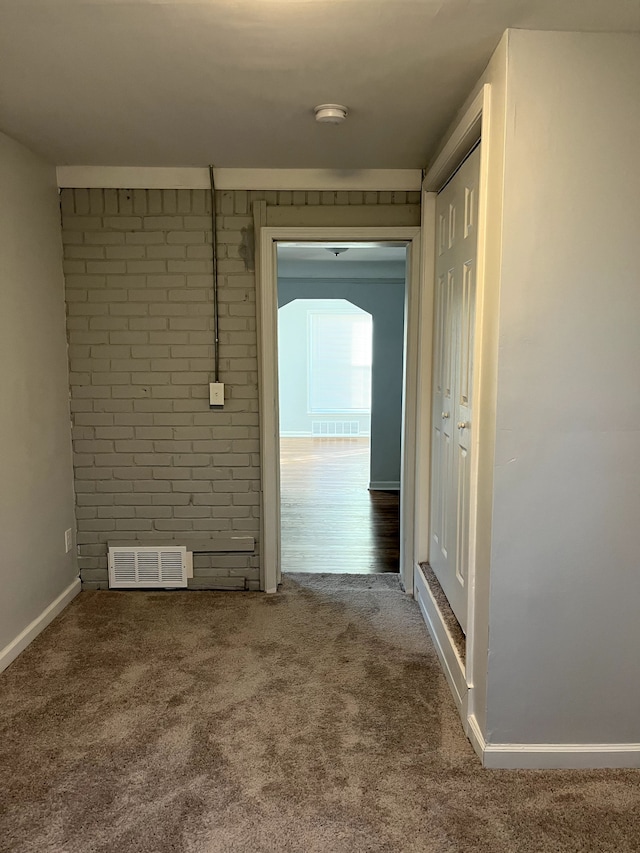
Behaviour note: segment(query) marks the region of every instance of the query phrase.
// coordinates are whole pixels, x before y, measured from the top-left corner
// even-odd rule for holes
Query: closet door
[[[475,320],[475,301],[478,187],[480,151],[478,146],[438,196],[436,210],[436,271],[432,429],[431,531],[429,561],[462,628],[466,632],[469,547],[469,525],[470,443],[472,424],[473,339]]]

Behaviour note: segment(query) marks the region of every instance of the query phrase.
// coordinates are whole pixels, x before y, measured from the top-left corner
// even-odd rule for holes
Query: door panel
[[[477,206],[480,152],[478,146],[438,196],[436,213],[437,239],[433,400],[432,415],[432,458],[430,563],[462,628],[466,631],[469,542],[470,443],[472,423],[473,343],[475,320],[475,276],[477,245]]]

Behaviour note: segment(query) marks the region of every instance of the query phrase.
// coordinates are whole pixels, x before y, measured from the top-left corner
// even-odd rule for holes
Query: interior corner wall
[[[74,528],[74,513],[69,400],[59,208],[55,169],[11,139],[0,133],[0,383],[2,390],[0,429],[3,451],[0,455],[0,529],[2,537],[0,564],[0,650],[4,649],[72,585],[77,573],[74,552],[65,552],[65,529]]]
[[[636,679],[640,602],[640,458],[636,446],[640,421],[640,347],[637,243],[640,226],[640,173],[637,141],[640,137],[640,35],[554,33],[510,31],[507,126],[492,551],[487,741],[498,744],[623,744],[640,742],[640,685]]]
[[[107,587],[107,541],[181,541],[232,535],[255,536],[256,553],[196,555],[192,585],[201,588],[259,588],[260,473],[255,271],[252,202],[266,200],[268,225],[420,225],[420,193],[380,192],[223,191],[218,193],[219,302],[220,306],[220,380],[225,383],[225,407],[220,412],[208,408],[208,388],[213,366],[213,323],[210,197],[206,190],[65,189],[61,195],[67,303],[79,556],[84,589]]]

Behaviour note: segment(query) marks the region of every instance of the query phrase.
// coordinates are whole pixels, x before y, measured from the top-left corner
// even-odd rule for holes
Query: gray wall
[[[221,378],[227,385],[224,411],[209,410],[207,388],[213,370],[210,226],[206,191],[106,190],[63,190],[62,197],[72,403],[74,422],[74,457],[80,561],[84,588],[107,586],[106,548],[109,539],[146,541],[208,538],[215,534],[259,536],[260,480],[255,281],[252,257],[252,201],[267,201],[267,224],[412,225],[419,223],[419,194],[379,192],[219,192],[220,354]],[[220,554],[196,559],[194,584],[203,587],[258,587],[259,542],[255,554]]]
[[[570,743],[640,742],[640,685],[637,680],[640,600],[640,455],[636,447],[640,410],[637,378],[640,373],[640,293],[637,252],[640,223],[640,175],[637,140],[640,136],[640,37],[630,35],[511,32],[509,42],[508,98],[493,523],[487,733],[489,742]]]
[[[14,639],[72,583],[77,574],[73,550],[67,554],[64,545],[64,530],[74,527],[73,490],[61,244],[55,169],[0,133],[0,385],[3,394],[0,409],[0,434],[3,450],[0,456],[0,526],[3,547],[0,558],[0,650]]]
[[[403,280],[387,281],[374,280],[346,281],[325,279],[321,281],[280,278],[278,282],[278,302],[281,307],[294,299],[317,299],[320,295],[328,299],[345,299],[373,316],[373,341],[370,482],[375,487],[399,485],[401,460],[402,402],[405,288]],[[306,373],[301,392],[306,400]]]

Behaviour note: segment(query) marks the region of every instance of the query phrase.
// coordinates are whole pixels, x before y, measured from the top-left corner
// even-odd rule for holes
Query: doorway
[[[281,571],[352,573],[399,572],[399,502],[401,457],[406,245],[349,246],[305,243],[278,246],[278,349],[281,521]]]
[[[406,592],[412,593],[414,564],[415,434],[416,422],[419,273],[419,251],[420,231],[417,227],[361,228],[291,228],[264,227],[260,229],[258,292],[259,307],[260,353],[261,438],[263,489],[261,544],[262,584],[266,591],[275,593],[282,573],[281,546],[281,470],[278,359],[278,292],[281,287],[279,252],[287,248],[311,248],[332,259],[327,250],[333,246],[355,251],[394,244],[406,254],[403,317],[407,318],[402,339],[403,365],[400,386],[399,483],[397,473],[395,483],[400,506],[399,568],[401,580]],[[371,458],[368,487],[380,491],[392,483],[393,477],[383,473],[380,480],[373,480],[375,441],[372,433]],[[324,296],[334,296],[326,282]],[[372,410],[375,405],[372,393]]]

